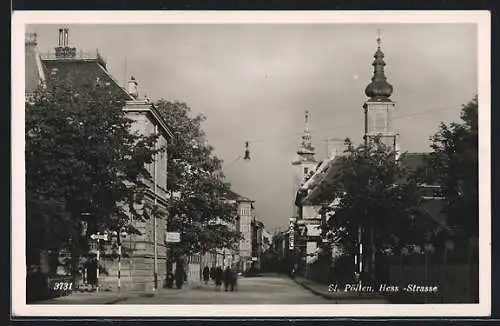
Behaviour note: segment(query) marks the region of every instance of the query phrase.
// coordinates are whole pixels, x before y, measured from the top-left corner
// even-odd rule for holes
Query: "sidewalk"
[[[99,292],[74,292],[69,295],[55,298],[47,300],[37,302],[34,304],[70,304],[113,304],[121,302],[126,300],[130,297],[134,295],[138,295],[138,293],[134,293],[130,291],[126,292],[103,291]]]
[[[324,284],[320,284],[308,279],[298,276],[291,279],[314,294],[322,297],[326,299],[336,301],[335,303],[371,303],[375,304],[382,303],[389,303],[387,298],[377,293],[359,292],[348,292],[341,290],[334,292],[329,291],[329,286]]]
[[[69,305],[74,304],[93,304],[97,305],[108,304],[118,304],[134,297],[147,297],[162,296],[176,294],[191,290],[200,288],[202,283],[189,283],[184,285],[181,289],[176,289],[175,287],[171,289],[160,288],[156,291],[124,291],[120,292],[114,291],[86,292],[80,292],[76,291],[67,296],[59,297],[47,300],[37,302],[34,304],[65,304]]]

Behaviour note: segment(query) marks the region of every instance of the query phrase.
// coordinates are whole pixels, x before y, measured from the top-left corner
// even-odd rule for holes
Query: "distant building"
[[[251,263],[254,268],[261,269],[261,263],[263,251],[263,239],[264,225],[261,221],[255,220],[252,224],[252,263]]]
[[[309,112],[305,111],[305,127],[302,139],[292,164],[295,168],[294,175],[294,210],[292,218],[295,219],[296,230],[290,234],[296,256],[299,257],[297,263],[300,269],[305,270],[306,264],[311,262],[311,258],[316,250],[320,235],[320,231],[319,226],[321,222],[321,216],[319,213],[320,205],[311,205],[303,202],[303,198],[308,193],[304,186],[313,175],[321,164],[315,159],[315,150],[312,144],[309,128]]]
[[[221,266],[223,269],[227,266],[234,267],[237,263],[238,259],[239,247],[239,243],[235,243],[233,247],[218,248],[214,249],[210,254],[210,258],[204,258],[205,265],[210,266]],[[240,195],[230,190],[225,199],[226,204],[234,205],[236,209],[236,214],[231,221],[224,221],[217,217],[214,218],[213,223],[218,224],[225,225],[228,229],[232,231],[239,232],[240,228],[240,218],[239,203]]]
[[[166,145],[173,135],[169,128],[155,107],[146,99],[141,99],[137,87],[139,83],[132,77],[128,83],[127,89],[121,87],[111,74],[107,70],[105,61],[98,52],[90,53],[85,53],[69,46],[69,29],[59,29],[59,43],[55,48],[55,52],[40,54],[37,48],[37,37],[35,33],[26,33],[25,38],[25,93],[27,102],[32,101],[32,96],[38,87],[45,87],[56,81],[62,80],[72,82],[75,88],[91,85],[108,88],[109,92],[126,103],[123,109],[133,121],[132,130],[147,135],[155,133],[159,134],[158,147]],[[147,189],[145,201],[152,205],[156,203],[158,207],[158,216],[155,224],[153,219],[146,221],[131,221],[143,235],[129,235],[123,241],[123,246],[130,252],[129,257],[121,260],[121,288],[150,289],[154,284],[154,238],[156,238],[157,255],[158,259],[157,267],[158,283],[161,287],[161,281],[165,279],[166,261],[166,247],[164,242],[166,233],[167,201],[167,154],[165,150],[156,156],[154,162],[146,166],[153,179],[147,182]],[[117,287],[117,259],[102,259],[101,264],[107,270],[107,274],[102,274],[100,281],[103,286]],[[140,205],[136,208],[140,209],[144,205]],[[102,233],[107,230],[98,230]]]
[[[236,215],[232,222],[225,222],[215,218],[213,223],[220,223],[226,225],[229,229],[240,232],[242,239],[230,248],[221,248],[215,249],[201,257],[201,264],[204,266],[219,266],[223,267],[230,266],[239,271],[244,271],[250,267],[252,262],[252,247],[254,236],[254,223],[255,219],[254,208],[254,201],[233,191],[229,191],[225,199],[228,204],[235,205],[236,211]]]
[[[255,220],[254,205],[255,201],[245,197],[240,196],[237,200],[238,206],[239,226],[239,230],[241,233],[242,238],[239,243],[238,254],[238,268],[240,271],[244,271],[251,267],[252,261],[252,249],[253,231],[252,227]]]

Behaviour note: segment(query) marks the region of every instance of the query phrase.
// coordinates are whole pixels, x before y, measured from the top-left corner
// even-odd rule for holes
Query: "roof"
[[[43,64],[48,83],[59,80],[63,80],[71,82],[76,88],[89,85],[95,83],[109,88],[113,95],[125,101],[134,100],[134,98],[126,92],[101,64],[97,57],[94,59],[42,59]]]
[[[315,184],[313,188],[310,191],[308,195],[304,198],[303,202],[308,203],[316,203],[320,197],[323,192],[324,188],[332,183],[338,169],[338,165],[339,161],[337,157],[330,160],[328,165],[322,174],[321,180]]]
[[[447,223],[446,216],[443,212],[444,207],[445,209],[446,204],[445,200],[437,198],[428,198],[422,201],[420,207],[420,211],[425,214],[423,215],[428,217],[430,221],[434,222],[439,228],[451,234],[456,233],[450,227]]]
[[[231,190],[228,190],[227,194],[226,199],[233,200],[237,200],[242,197],[243,196],[241,196],[235,192]]]
[[[429,155],[429,153],[420,152],[418,153],[406,153],[402,154],[399,158],[399,161],[402,167],[414,172],[415,171],[419,168],[424,167],[425,167],[426,163],[426,159]]]
[[[60,46],[55,49],[57,53],[47,53],[43,55],[39,54],[37,48],[36,33],[25,33],[25,90],[28,94],[32,92],[40,85],[41,80],[47,85],[59,81],[72,84],[77,89],[82,87],[91,86],[97,86],[106,88],[112,96],[126,102],[126,106],[122,109],[125,111],[147,112],[155,123],[159,125],[163,133],[169,138],[173,138],[173,134],[164,120],[154,106],[146,101],[138,101],[123,88],[119,84],[113,76],[106,70],[106,63],[98,51],[91,53],[76,52],[76,48],[62,47]]]
[[[318,163],[317,167],[313,174],[302,186],[303,189],[311,189],[315,187],[321,181],[332,162],[332,158],[327,160],[323,160],[322,162]]]
[[[149,103],[148,101],[142,100],[136,100],[134,101],[126,101],[123,110],[127,112],[147,112],[157,123],[161,128],[166,138],[173,138],[174,136],[172,132],[153,104]]]

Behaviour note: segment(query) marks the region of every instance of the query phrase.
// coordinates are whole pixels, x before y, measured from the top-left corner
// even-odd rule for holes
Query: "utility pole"
[[[362,224],[364,219],[367,215],[367,210],[365,206],[364,213],[364,218],[360,222],[358,226],[358,254],[359,258],[358,267],[359,282],[361,282],[361,279],[363,271],[363,247],[362,238],[363,226]],[[364,113],[364,154],[366,159],[368,156],[368,107],[366,103],[363,105]]]
[[[121,289],[121,264],[122,250],[122,246],[120,233],[119,231],[117,236],[118,248],[118,282],[117,287],[118,285],[118,291],[122,290]]]
[[[122,238],[127,236],[127,233],[124,228],[121,228],[121,229],[117,231],[113,231],[112,235],[117,238],[116,239],[118,248],[118,263],[117,284],[117,288],[119,292],[121,289],[121,269],[122,249]]]
[[[101,236],[100,232],[96,232],[96,234],[93,234],[89,237],[93,240],[96,240],[97,247],[96,258],[96,277],[97,285],[96,292],[99,292],[99,286],[100,288],[99,279],[99,271],[100,251],[100,241],[108,241],[108,235],[105,231]]]

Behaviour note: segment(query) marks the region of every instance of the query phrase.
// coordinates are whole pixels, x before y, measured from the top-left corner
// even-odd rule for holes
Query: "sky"
[[[256,216],[272,234],[277,228],[285,229],[292,214],[293,188],[293,170],[291,162],[296,153],[304,126],[304,110],[310,111],[309,125],[318,160],[326,156],[326,138],[350,138],[356,143],[361,143],[363,128],[363,103],[367,100],[364,91],[373,74],[372,62],[379,28],[386,62],[386,76],[395,89],[390,99],[396,102],[393,125],[400,134],[401,151],[416,152],[430,151],[428,138],[436,132],[440,122],[458,121],[461,105],[467,103],[477,92],[477,29],[475,24],[433,24],[216,24],[96,25],[29,25],[25,30],[38,33],[39,52],[53,51],[58,42],[58,28],[69,27],[69,45],[85,52],[98,50],[106,58],[108,71],[122,84],[132,75],[138,81],[140,94],[154,101],[160,98],[188,103],[194,114],[203,113],[207,118],[203,126],[210,144],[215,147],[215,154],[224,160],[224,171],[235,192],[255,200]],[[250,142],[251,161],[241,160],[246,140]]]

